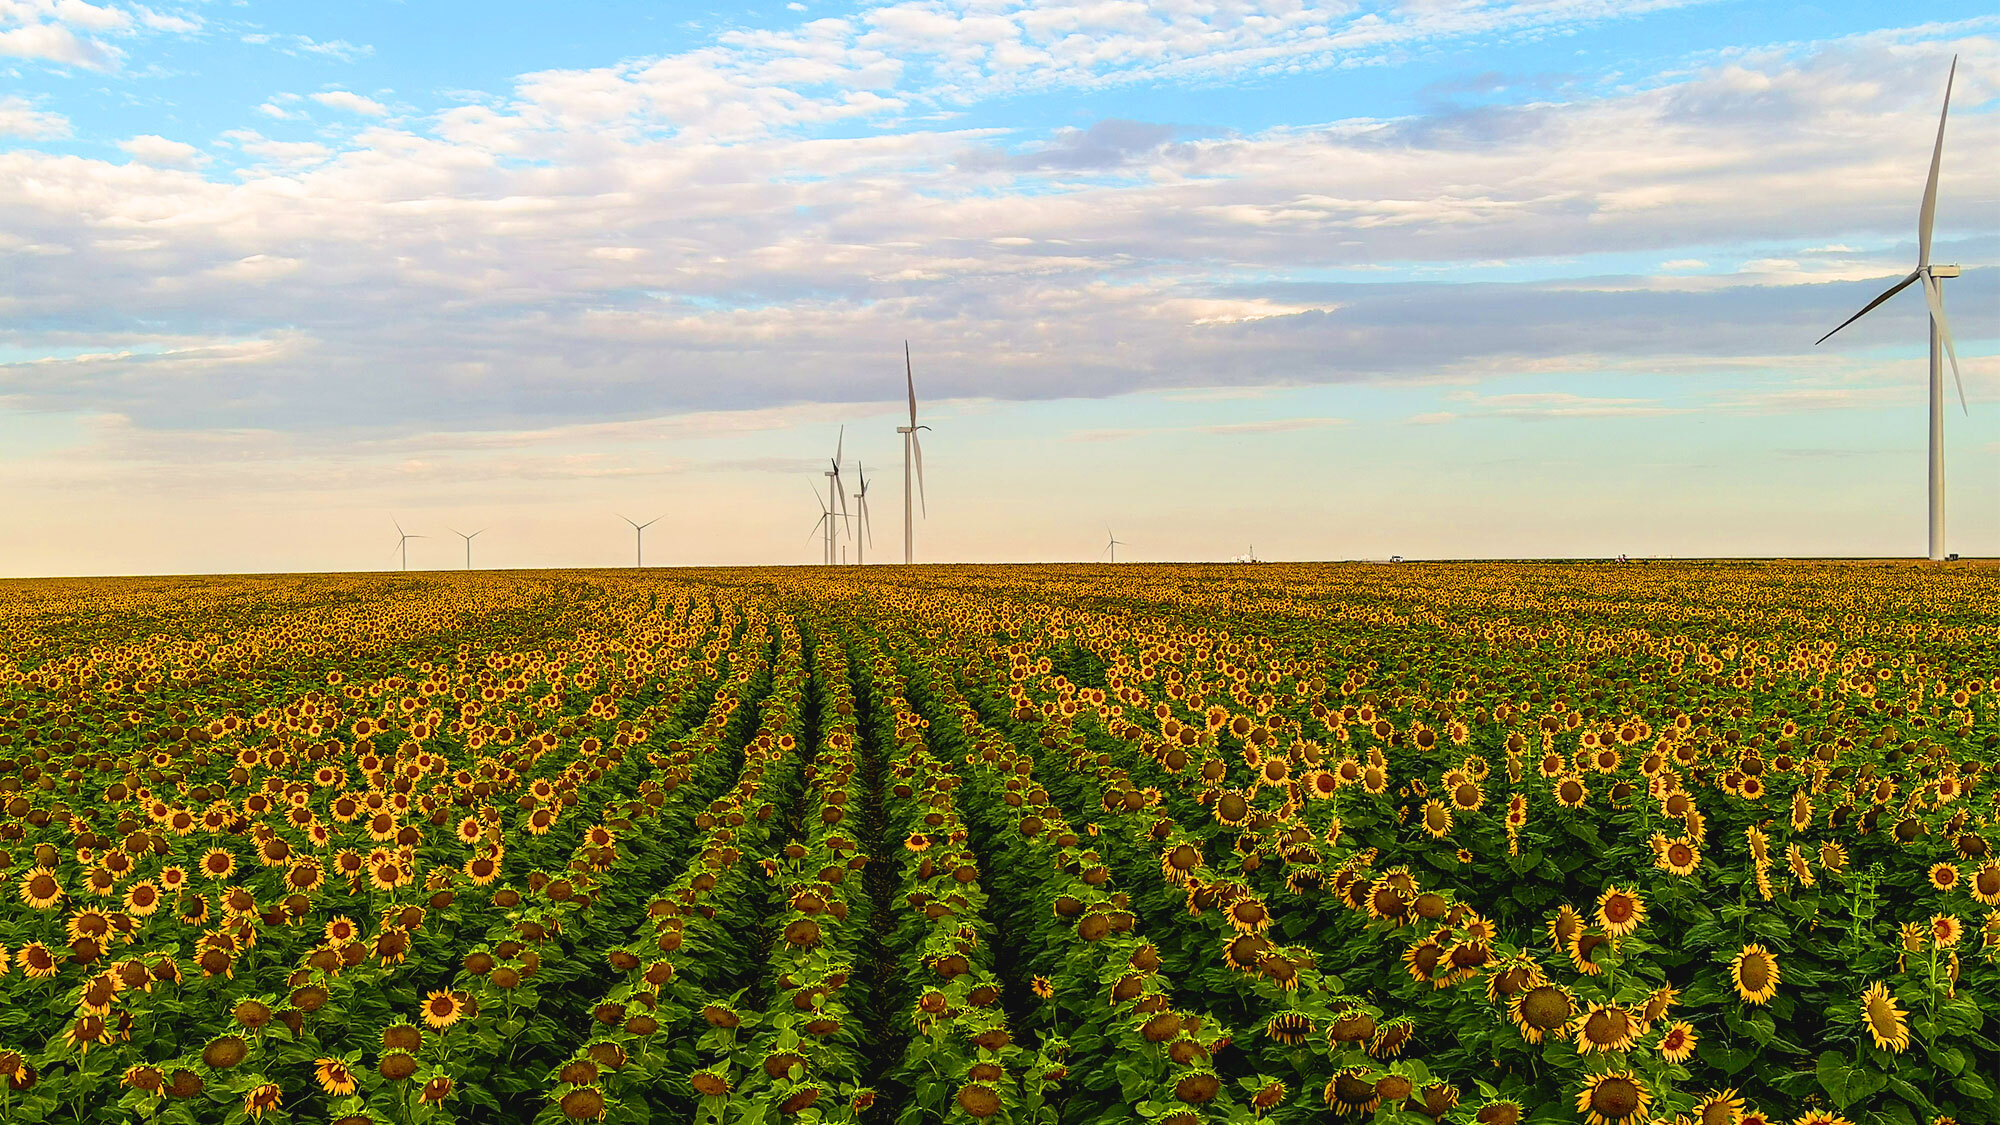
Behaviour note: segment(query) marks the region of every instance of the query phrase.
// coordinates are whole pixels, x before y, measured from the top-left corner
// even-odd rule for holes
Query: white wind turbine
[[[1116,560],[1115,549],[1117,545],[1128,545],[1122,541],[1118,541],[1107,527],[1107,546],[1106,550],[1109,555],[1109,559],[1111,563],[1115,564]],[[1101,552],[1100,557],[1101,561],[1105,556],[1105,553]]]
[[[1943,139],[1957,60],[1955,55],[1948,76],[1938,130],[1918,220],[1919,254],[1916,269],[1815,343],[1821,343],[1913,283],[1921,281],[1930,313],[1929,344],[1928,557],[1935,562],[1945,559],[1943,420],[1944,408],[1942,359],[1948,357],[1963,411],[1969,415],[1943,300],[1941,280],[1961,276],[1958,264],[1933,264],[1930,258]]]
[[[460,536],[465,541],[466,567],[468,571],[472,569],[470,544],[472,539],[483,533],[484,529],[470,533],[462,533],[452,529],[453,533]]]
[[[931,428],[917,425],[917,404],[914,387],[909,345],[906,339],[906,385],[908,392],[909,424],[896,430],[904,436],[905,469],[905,564],[913,563],[914,521],[912,505],[911,467],[914,458],[916,497],[919,504],[924,504],[921,445],[916,432]],[[927,503],[923,511],[927,518]]]
[[[849,523],[848,531],[851,538],[853,532],[851,515],[847,511],[846,497],[842,486],[840,465],[842,452],[844,448],[844,425],[840,428],[836,451],[831,461],[831,468],[824,474],[829,480],[830,504],[838,506],[842,519]],[[834,565],[836,561],[835,538],[835,528],[830,524],[827,529],[826,546],[826,565]]]
[[[856,498],[858,529],[856,536],[856,565],[865,564],[864,540],[872,545],[872,525],[869,515],[866,500],[868,484],[864,468],[857,461],[857,472],[859,480],[859,488]]]
[[[635,567],[643,568],[643,531],[663,517],[658,517],[641,524],[621,515],[619,516],[635,529]]]
[[[824,532],[824,538],[822,546],[822,562],[829,565],[832,560],[832,538],[835,525],[836,513],[818,491],[817,486],[812,486],[814,495],[820,509],[820,517],[809,532],[808,541]]]
[[[392,522],[396,527],[399,534],[398,548],[401,555],[401,569],[407,572],[407,540],[414,538],[428,538],[424,535],[415,535],[404,532],[399,523],[392,518]]]

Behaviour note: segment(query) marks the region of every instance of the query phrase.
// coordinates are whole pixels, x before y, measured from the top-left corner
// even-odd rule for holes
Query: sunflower
[[[1930,867],[1927,874],[1931,885],[1939,891],[1950,891],[1960,884],[1960,873],[1954,865],[1946,862],[1937,862]]]
[[[1046,1000],[1054,996],[1054,985],[1047,976],[1036,974],[1031,981],[1031,990],[1039,998]]]
[[[210,849],[203,854],[198,865],[203,875],[213,881],[219,882],[229,879],[236,869],[236,861],[234,856],[226,850],[218,847]]]
[[[1695,1125],[1741,1125],[1744,1113],[1744,1101],[1733,1087],[1722,1090],[1710,1092],[1697,1103],[1693,1112]]]
[[[1643,1080],[1628,1071],[1614,1071],[1590,1077],[1576,1098],[1576,1111],[1586,1115],[1587,1125],[1634,1125],[1647,1119],[1651,1096]]]
[[[1897,999],[1891,991],[1880,982],[1875,982],[1865,990],[1861,999],[1861,1010],[1870,1035],[1878,1048],[1898,1053],[1905,1051],[1910,1043],[1910,1030],[1905,1018],[1908,1013],[1898,1006]]]
[[[1415,1027],[1414,1018],[1405,1016],[1382,1022],[1373,1038],[1366,1047],[1369,1056],[1378,1060],[1398,1057],[1413,1036]]]
[[[1988,860],[1971,877],[1967,885],[1968,893],[1984,905],[1991,906],[2000,905],[2000,860]]]
[[[1598,899],[1597,916],[1598,923],[1613,937],[1621,937],[1631,933],[1645,920],[1646,914],[1644,900],[1636,890],[1628,891],[1612,885]]]
[[[1615,1003],[1609,1005],[1593,1004],[1589,1011],[1576,1019],[1573,1028],[1573,1036],[1579,1053],[1622,1051],[1628,1049],[1645,1028],[1631,1011]]]
[[[1565,950],[1575,970],[1585,975],[1594,976],[1603,973],[1603,968],[1598,962],[1599,953],[1610,948],[1612,944],[1611,939],[1605,935],[1593,932],[1579,932]]]
[[[1552,946],[1559,951],[1564,950],[1583,930],[1583,921],[1581,916],[1574,908],[1567,904],[1563,904],[1558,909],[1548,928]]]
[[[1315,1030],[1311,1019],[1297,1012],[1280,1012],[1269,1019],[1264,1030],[1266,1036],[1285,1046],[1295,1046],[1305,1041]]]
[[[254,1119],[260,1119],[265,1112],[278,1109],[282,1102],[282,1092],[278,1085],[271,1083],[264,1083],[253,1088],[245,1095],[244,1104],[245,1113]]]
[[[1347,1068],[1334,1075],[1324,1087],[1323,1096],[1325,1103],[1338,1114],[1362,1116],[1372,1112],[1381,1102],[1376,1090],[1376,1084],[1362,1077],[1366,1072],[1358,1068]]]
[[[1849,862],[1849,856],[1843,845],[1830,841],[1821,843],[1819,850],[1819,860],[1822,870],[1829,874],[1838,875],[1844,871]]]
[[[27,976],[32,979],[43,979],[56,976],[59,970],[58,962],[49,948],[39,942],[30,942],[18,952],[17,959]]]
[[[38,910],[50,909],[63,897],[64,893],[53,870],[46,866],[38,866],[31,870],[21,881],[19,895],[23,902]]]
[[[126,912],[136,917],[148,917],[158,910],[162,900],[162,895],[158,887],[151,881],[143,880],[133,884],[124,895],[123,902]]]
[[[390,891],[410,882],[412,874],[408,866],[395,856],[388,856],[371,865],[370,874],[371,885],[377,890]]]
[[[1424,831],[1434,838],[1441,838],[1449,834],[1453,823],[1452,813],[1443,802],[1435,798],[1431,798],[1424,803],[1421,810],[1421,821]]]
[[[1582,807],[1588,800],[1588,790],[1579,776],[1565,775],[1557,780],[1552,787],[1553,794],[1563,806],[1572,809]]]
[[[1959,919],[1952,915],[1938,913],[1931,917],[1928,928],[1929,935],[1939,949],[1949,949],[1956,946],[1963,935],[1963,926]]]
[[[1743,947],[1732,960],[1730,969],[1732,981],[1739,997],[1746,1002],[1761,1005],[1767,1002],[1775,995],[1782,978],[1779,964],[1774,954],[1760,944],[1752,943]]]
[[[1805,853],[1797,843],[1787,844],[1786,857],[1788,866],[1794,878],[1802,887],[1809,888],[1813,887],[1816,881],[1808,864]]]
[[[1671,1024],[1661,1038],[1658,1048],[1662,1056],[1669,1062],[1677,1064],[1685,1062],[1693,1054],[1697,1044],[1698,1037],[1692,1025],[1684,1021],[1678,1021]]]
[[[464,1012],[464,1004],[457,996],[447,991],[430,991],[424,1003],[423,1019],[430,1027],[441,1029],[447,1028],[459,1021]]]
[[[1508,1002],[1508,1017],[1524,1040],[1531,1044],[1539,1044],[1545,1035],[1552,1035],[1559,1040],[1565,1037],[1576,1012],[1576,1002],[1569,992],[1560,985],[1544,982],[1511,997]]]

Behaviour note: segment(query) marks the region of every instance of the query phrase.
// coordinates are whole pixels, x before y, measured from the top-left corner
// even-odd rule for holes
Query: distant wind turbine
[[[864,540],[872,546],[872,526],[866,502],[866,496],[868,489],[868,481],[865,475],[865,470],[857,461],[857,471],[860,487],[856,498],[857,516],[859,528],[856,537],[856,565],[865,564]]]
[[[829,481],[830,506],[837,506],[843,520],[847,522],[850,538],[853,533],[852,518],[847,509],[845,493],[841,480],[841,458],[844,447],[844,424],[840,429],[837,441],[836,453],[831,460],[831,468],[825,474]],[[829,525],[826,542],[826,563],[833,566],[836,561],[835,536],[833,527]]]
[[[917,424],[917,401],[915,395],[909,345],[906,339],[906,385],[908,392],[909,424],[896,430],[904,436],[905,471],[905,564],[913,563],[914,523],[912,499],[911,467],[914,458],[916,496],[919,504],[924,504],[921,445],[916,432],[931,429]],[[923,511],[927,519],[927,503]]]
[[[1116,560],[1115,551],[1116,546],[1121,545],[1129,545],[1115,539],[1115,534],[1114,536],[1107,527],[1107,537],[1108,541],[1106,550],[1109,554],[1110,562],[1114,564]],[[1104,553],[1101,553],[1100,558],[1105,558]]]
[[[1941,280],[1962,275],[1958,264],[1933,264],[1930,259],[1943,140],[1957,58],[1954,56],[1948,76],[1943,106],[1918,219],[1919,254],[1916,269],[1815,343],[1821,343],[1913,283],[1921,281],[1930,313],[1929,344],[1928,543],[1928,557],[1935,562],[1945,559],[1945,530],[1943,424],[1944,406],[1942,357],[1948,357],[1963,411],[1969,415],[1943,300]]]
[[[830,563],[832,554],[832,538],[834,526],[835,512],[829,505],[826,499],[821,496],[816,486],[811,486],[820,510],[820,517],[809,532],[808,541],[824,532],[824,538],[822,546],[822,563]]]
[[[412,538],[428,538],[424,535],[415,535],[404,532],[399,523],[392,516],[392,521],[395,525],[399,534],[398,548],[401,554],[402,570],[407,571],[407,541]]]
[[[641,524],[621,515],[619,518],[623,519],[635,529],[635,566],[643,569],[643,531],[653,523],[664,517],[658,517]]]
[[[461,533],[452,528],[453,533],[465,540],[466,568],[469,572],[471,568],[471,552],[470,548],[471,540],[486,529],[481,529],[472,533]]]

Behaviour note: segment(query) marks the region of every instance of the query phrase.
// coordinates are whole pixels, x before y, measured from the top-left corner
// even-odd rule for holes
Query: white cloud
[[[55,139],[69,136],[71,131],[70,121],[63,115],[38,109],[26,99],[19,96],[0,97],[0,136],[11,136],[32,139]]]
[[[119,143],[120,147],[137,161],[161,167],[178,168],[193,168],[205,163],[210,159],[195,146],[156,135],[147,134],[133,137]]]
[[[330,108],[365,116],[385,116],[389,111],[383,104],[371,98],[344,90],[334,90],[311,94],[312,99]]]
[[[30,23],[0,32],[0,57],[39,59],[97,70],[114,70],[118,64],[120,52],[97,41],[79,37],[67,27],[54,23]]]

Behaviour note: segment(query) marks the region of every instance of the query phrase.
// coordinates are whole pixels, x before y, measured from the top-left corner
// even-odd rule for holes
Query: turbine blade
[[[910,436],[914,458],[920,506],[923,515],[927,519],[927,503],[925,497],[923,463],[921,444],[914,431]]]
[[[1949,361],[1963,412],[1969,417],[1969,410],[1964,393],[1962,381],[1955,353],[1955,348],[1942,300],[1941,288],[1935,277],[1925,274],[1925,294],[1940,340],[1943,344]]]
[[[913,372],[911,364],[909,344],[906,339],[905,343],[906,355],[906,384],[908,391],[908,397],[910,425],[913,429],[916,425],[917,410],[916,397],[914,393]]]
[[[393,523],[401,536],[403,534],[403,530],[400,526],[399,521],[396,521],[392,515],[392,525]]]
[[[1919,218],[1919,267],[1929,264],[1943,141],[1957,59],[1954,55],[1948,77],[1938,129]]]
[[[844,447],[844,423],[840,428],[837,440],[837,446],[836,453],[834,457],[834,465],[837,473],[840,464]]]
[[[1923,273],[1921,266],[1882,293],[1856,313],[1817,341],[1816,346],[1857,320],[1917,280]]]

